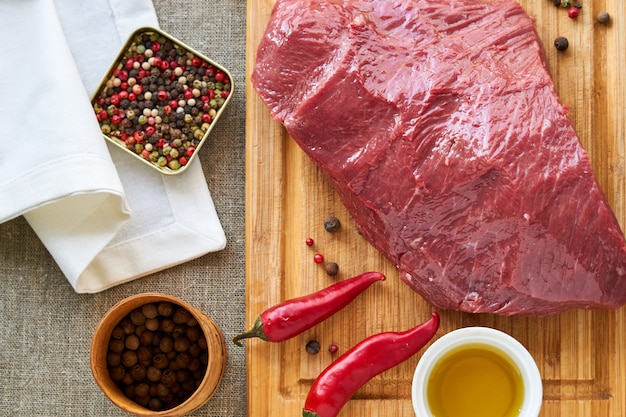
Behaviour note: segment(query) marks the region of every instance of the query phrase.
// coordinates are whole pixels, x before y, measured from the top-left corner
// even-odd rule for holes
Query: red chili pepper
[[[308,295],[288,300],[262,312],[251,330],[234,337],[233,342],[241,347],[240,339],[258,337],[265,341],[276,342],[284,341],[301,333],[326,319],[347,305],[372,284],[377,281],[381,281],[387,279],[383,274],[376,272],[367,272],[357,276],[344,280]]]
[[[440,320],[438,313],[433,312],[430,320],[404,332],[384,332],[368,337],[343,354],[329,365],[315,380],[306,399],[302,417],[335,417],[348,400],[355,394],[358,389],[375,376],[389,369],[406,360],[415,354],[429,342],[435,334],[439,326]]]

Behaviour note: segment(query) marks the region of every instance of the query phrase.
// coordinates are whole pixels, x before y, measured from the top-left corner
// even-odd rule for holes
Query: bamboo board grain
[[[333,282],[311,258],[315,252],[322,252],[328,261],[336,261],[340,266],[339,280],[367,270],[379,270],[388,276],[387,282],[374,286],[340,313],[301,336],[280,344],[272,344],[254,340],[247,341],[247,370],[248,416],[255,417],[299,415],[311,382],[334,357],[324,349],[331,343],[338,344],[340,354],[365,337],[380,331],[405,329],[426,320],[432,308],[402,283],[393,267],[361,237],[329,184],[278,124],[272,121],[267,110],[253,91],[249,81],[258,43],[271,13],[273,0],[250,1],[247,8],[246,220],[247,326],[251,325],[262,310],[285,299],[312,292]],[[555,8],[549,0],[519,0],[520,4],[536,19],[537,30],[544,44],[557,91],[567,106],[583,145],[590,155],[597,177],[623,229],[626,225],[626,181],[625,176],[626,116],[626,11],[622,0],[583,0],[582,14],[575,20],[568,18],[566,10]],[[487,315],[472,315],[455,312],[442,312],[442,326],[436,337],[456,328],[471,325],[483,325],[498,328],[514,336],[526,346],[538,363],[544,383],[543,417],[626,417],[626,308],[613,311],[573,311],[549,318],[509,318]],[[413,417],[409,384],[420,353],[403,364],[380,375],[364,386],[339,414],[343,417],[380,416]],[[323,219],[333,214],[344,222],[340,232],[331,235],[323,230]],[[570,48],[564,53],[557,53],[551,42],[559,35],[569,38]],[[309,339],[319,340],[323,350],[317,355],[306,355],[304,347]],[[595,22],[595,15],[605,9],[612,15],[611,25],[605,26]],[[303,243],[308,236],[316,240],[312,249]]]

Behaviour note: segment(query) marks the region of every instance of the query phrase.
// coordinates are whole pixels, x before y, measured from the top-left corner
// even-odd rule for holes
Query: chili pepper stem
[[[233,342],[238,346],[244,346],[239,340],[250,338],[257,337],[265,341],[268,340],[263,328],[262,322],[259,316],[256,320],[252,328],[249,330],[234,337]]]
[[[309,410],[304,410],[303,413],[303,417],[319,417],[319,415],[317,413],[308,411]]]

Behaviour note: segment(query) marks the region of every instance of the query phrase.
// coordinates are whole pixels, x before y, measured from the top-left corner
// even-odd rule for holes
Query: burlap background
[[[95,383],[90,371],[89,354],[92,333],[104,313],[119,300],[139,292],[156,291],[168,293],[190,302],[212,317],[223,328],[227,341],[245,327],[245,255],[244,216],[245,200],[245,36],[246,2],[242,0],[154,0],[161,28],[223,65],[231,71],[239,90],[200,155],[205,175],[228,240],[227,246],[224,250],[95,295],[80,295],[75,293],[51,257],[22,217],[0,225],[0,416],[122,416],[127,415],[108,401]],[[218,392],[209,403],[191,415],[197,416],[246,416],[245,350],[228,343],[229,357],[226,374]]]

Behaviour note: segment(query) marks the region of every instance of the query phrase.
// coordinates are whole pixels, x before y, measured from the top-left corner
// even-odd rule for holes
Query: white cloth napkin
[[[226,240],[198,159],[181,175],[165,176],[104,141],[89,100],[120,48],[132,31],[141,26],[159,26],[151,0],[92,0],[85,2],[70,0],[5,0],[0,3],[1,64],[0,69],[0,188],[0,223],[23,215],[54,258],[76,292],[94,293],[224,248]]]

